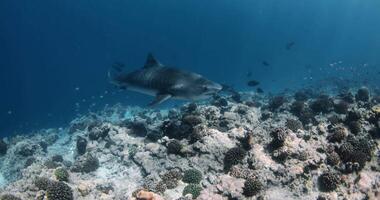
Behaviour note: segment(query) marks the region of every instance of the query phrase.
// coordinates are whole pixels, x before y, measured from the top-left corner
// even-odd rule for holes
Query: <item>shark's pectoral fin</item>
[[[170,94],[157,94],[154,100],[150,103],[149,102],[149,106],[155,106],[171,98],[173,96]]]

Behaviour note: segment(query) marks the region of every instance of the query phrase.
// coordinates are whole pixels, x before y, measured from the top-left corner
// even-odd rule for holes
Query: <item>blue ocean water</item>
[[[162,63],[199,73],[215,81],[232,85],[239,90],[250,90],[245,83],[250,79],[258,80],[265,92],[278,92],[287,88],[296,89],[316,80],[334,77],[350,79],[364,85],[379,85],[380,59],[380,2],[376,0],[321,0],[317,1],[307,0],[302,1],[294,0],[242,0],[238,1],[224,0],[168,0],[164,1],[150,0],[70,0],[62,1],[40,0],[33,1],[21,0],[1,0],[0,5],[0,136],[6,136],[15,133],[23,133],[34,129],[63,126],[78,114],[120,102],[126,105],[146,105],[152,98],[133,92],[119,92],[112,87],[107,78],[107,69],[115,62],[124,62],[130,71],[142,66],[148,52],[152,52]],[[251,78],[246,77],[247,73],[252,73]]]

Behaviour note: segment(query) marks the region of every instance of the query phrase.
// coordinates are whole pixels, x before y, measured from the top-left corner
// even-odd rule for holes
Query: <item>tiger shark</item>
[[[111,82],[120,88],[138,92],[156,97],[149,105],[154,106],[159,104],[169,99],[196,100],[205,99],[211,97],[222,90],[222,85],[207,79],[196,73],[186,71],[171,67],[166,66],[162,64],[149,52],[144,66],[137,70],[128,73],[123,71],[123,65],[114,65],[113,69],[108,74],[111,80]]]

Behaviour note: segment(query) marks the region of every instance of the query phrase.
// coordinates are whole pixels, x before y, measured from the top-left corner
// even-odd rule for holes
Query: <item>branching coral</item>
[[[242,148],[240,147],[236,147],[227,151],[224,158],[224,166],[225,170],[228,170],[233,166],[239,163],[243,160],[246,155],[246,151]]]
[[[183,181],[187,183],[190,183],[197,184],[201,181],[203,177],[201,172],[199,170],[193,169],[189,169],[184,172]]]
[[[187,194],[191,194],[193,199],[195,199],[199,196],[201,191],[202,191],[202,187],[196,184],[190,184],[186,186],[183,191],[183,196],[185,196]]]

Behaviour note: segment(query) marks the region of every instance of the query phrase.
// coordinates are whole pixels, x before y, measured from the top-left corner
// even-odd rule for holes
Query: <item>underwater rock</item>
[[[359,111],[350,111],[347,116],[345,121],[346,121],[347,124],[353,121],[357,121],[361,119],[361,115]]]
[[[370,95],[370,93],[368,89],[369,88],[363,87],[361,88],[357,91],[357,92],[355,96],[355,98],[357,101],[361,101],[365,102],[369,101]]]
[[[290,107],[290,112],[296,116],[298,117],[301,116],[304,111],[307,107],[305,102],[303,101],[296,101],[292,103]]]
[[[219,97],[215,99],[214,100],[212,103],[212,105],[219,107],[224,107],[228,106],[229,103],[228,102],[225,98],[221,97]]]
[[[71,169],[71,171],[75,172],[88,173],[95,171],[99,168],[99,162],[98,158],[88,153],[78,158],[75,162]]]
[[[298,117],[298,118],[303,124],[304,125],[311,123],[314,119],[314,114],[310,108],[309,108],[305,102],[301,101],[296,101],[292,103],[290,107],[290,112],[296,116]]]
[[[48,168],[49,169],[54,169],[60,166],[60,164],[51,160],[50,158],[49,160],[47,160],[44,162],[44,166]]]
[[[341,100],[351,104],[355,102],[355,98],[353,94],[349,92],[344,92],[346,93],[342,93],[337,96],[341,99]]]
[[[339,126],[335,127],[332,131],[332,133],[326,138],[331,142],[340,142],[345,139],[348,135],[348,134],[347,130],[343,127],[342,126]]]
[[[167,145],[167,150],[168,154],[175,154],[180,155],[181,153],[182,148],[183,148],[181,143],[177,140],[174,140],[170,141]]]
[[[297,91],[294,95],[294,99],[297,101],[303,101],[303,102],[308,100],[309,98],[309,96],[306,92],[302,91]]]
[[[0,141],[0,156],[2,156],[6,154],[7,152],[8,146],[3,140],[2,138]]]
[[[162,126],[161,129],[165,136],[168,136],[169,138],[178,139],[180,140],[181,139],[187,138],[192,132],[192,127],[189,125],[181,123],[179,120],[173,120],[169,121],[165,121]]]
[[[87,140],[85,138],[78,136],[76,141],[76,145],[77,153],[78,155],[82,155],[86,153],[87,144]]]
[[[301,122],[297,120],[293,119],[287,119],[286,123],[286,127],[294,132],[295,132],[299,130],[303,129],[303,126]]]
[[[224,159],[224,169],[228,171],[231,167],[235,165],[240,163],[245,157],[247,153],[243,148],[239,147],[234,147],[236,148],[229,149],[226,153]]]
[[[4,194],[0,196],[0,200],[22,200],[22,199],[10,194]]]
[[[341,119],[336,115],[331,115],[333,116],[328,117],[328,121],[329,121],[331,125],[336,125],[340,123],[341,121]]]
[[[48,144],[47,142],[43,141],[39,142],[38,144],[41,148],[43,152],[47,153],[47,149],[49,145]]]
[[[160,176],[160,177],[162,181],[166,186],[169,189],[173,189],[177,187],[179,183],[178,183],[183,177],[182,172],[178,169],[171,169]]]
[[[33,144],[29,144],[29,143],[24,142],[22,143],[18,143],[17,145],[16,154],[20,155],[24,157],[32,156],[35,152],[37,150],[37,146]]]
[[[48,186],[47,188],[46,195],[49,200],[73,200],[74,198],[72,189],[66,184],[62,182],[51,182]]]
[[[182,118],[182,122],[191,126],[195,126],[201,123],[202,123],[202,118],[198,116],[192,115],[187,115]]]
[[[97,140],[101,138],[102,139],[103,139],[107,137],[110,130],[111,129],[107,126],[92,126],[88,128],[89,134],[88,136],[90,140]]]
[[[336,189],[339,185],[341,182],[339,175],[332,172],[326,172],[319,176],[318,180],[319,186],[322,191],[332,191]]]
[[[152,192],[144,191],[145,190],[140,190],[136,195],[137,200],[163,200],[160,196]]]
[[[198,106],[196,103],[192,102],[193,103],[189,103],[187,107],[187,112],[191,113],[197,110]]]
[[[146,137],[147,139],[152,141],[155,142],[162,138],[163,136],[162,132],[160,131],[154,130],[150,130],[152,131],[149,131]]]
[[[34,185],[40,190],[47,190],[48,187],[53,181],[47,178],[43,177],[36,177],[33,182]]]
[[[357,134],[361,132],[362,128],[361,123],[358,121],[350,121],[348,125],[350,130],[353,134]]]
[[[332,100],[329,96],[326,95],[322,95],[320,96],[310,104],[310,108],[316,113],[323,113],[325,114],[330,112],[333,108],[334,104]]]
[[[137,121],[132,121],[134,122],[130,122],[127,126],[130,130],[130,134],[141,137],[145,137],[148,133],[148,129],[146,123]]]
[[[342,100],[334,104],[334,109],[336,113],[341,114],[345,114],[347,113],[350,106],[351,105],[347,102]]]
[[[221,175],[217,184],[215,187],[216,187],[216,191],[213,192],[217,194],[221,194],[225,197],[229,197],[233,199],[242,199],[244,198],[243,193],[243,189],[245,180],[243,179],[232,177],[228,175]],[[206,196],[205,193],[207,192],[211,192],[206,189],[201,192],[201,196]]]
[[[280,147],[280,148],[273,151],[272,153],[272,157],[274,160],[279,162],[282,163],[286,161],[290,155],[290,153],[288,149],[284,147]]]
[[[380,128],[376,127],[372,128],[370,131],[369,129],[369,134],[375,139],[379,139],[380,137]]]
[[[250,178],[246,180],[244,184],[243,193],[245,196],[250,197],[258,194],[263,188],[263,184],[258,179],[254,178]]]
[[[69,179],[70,174],[69,173],[65,168],[57,168],[56,170],[55,168],[54,174],[56,178],[58,181],[62,181],[67,182]]]
[[[59,136],[57,134],[53,133],[54,134],[49,134],[46,136],[45,137],[43,141],[47,143],[48,146],[53,145],[59,138]]]
[[[26,168],[30,166],[34,163],[36,162],[36,158],[33,157],[29,157],[25,162],[25,163],[24,167]]]
[[[64,161],[63,157],[61,156],[63,155],[55,155],[53,156],[52,156],[51,160],[54,162],[60,163]]]
[[[108,194],[112,191],[114,190],[114,186],[110,183],[105,183],[101,184],[97,184],[96,187],[97,190],[103,193]]]
[[[285,142],[288,135],[288,134],[285,130],[281,129],[275,129],[275,130],[271,132],[272,140],[270,144],[270,148],[275,149],[276,149],[283,146]]]
[[[193,144],[193,148],[195,151],[200,153],[200,155],[208,155],[212,157],[210,158],[219,161],[217,162],[208,162],[207,165],[209,167],[216,170],[220,170],[224,167],[219,164],[224,162],[223,161],[226,152],[231,148],[235,147],[235,143],[232,139],[228,137],[228,135],[222,132],[218,131],[214,129],[208,129],[208,130],[204,132],[209,132],[206,134],[208,135],[203,137],[199,140]],[[209,157],[207,160],[210,159]]]
[[[272,111],[274,111],[281,107],[286,101],[286,98],[283,96],[276,96],[272,98],[269,102],[268,108]]]

